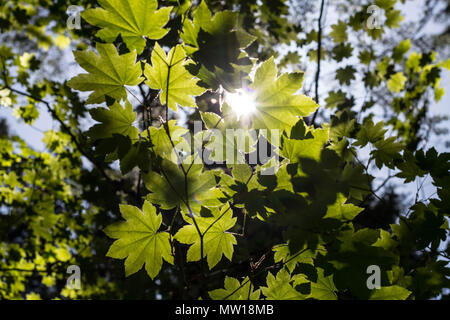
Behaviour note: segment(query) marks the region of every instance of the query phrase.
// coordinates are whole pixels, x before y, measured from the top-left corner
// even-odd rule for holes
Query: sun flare
[[[244,89],[238,89],[235,93],[225,92],[225,100],[227,103],[233,110],[239,118],[244,116],[248,116],[256,110],[256,104],[254,95],[250,92]]]

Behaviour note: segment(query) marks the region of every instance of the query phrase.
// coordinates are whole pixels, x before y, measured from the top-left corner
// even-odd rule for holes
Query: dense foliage
[[[450,208],[450,153],[440,153],[429,144],[429,135],[443,133],[436,125],[445,118],[429,116],[429,107],[445,95],[439,83],[441,74],[450,68],[450,61],[399,33],[403,19],[396,0],[338,1],[342,13],[334,25],[323,27],[324,1],[317,1],[317,8],[306,5],[312,1],[280,1],[198,1],[116,0],[77,1],[84,9],[80,29],[66,30],[66,10],[72,1],[12,1],[0,6],[0,26],[4,42],[0,47],[0,104],[31,126],[41,113],[48,113],[58,125],[44,133],[45,152],[35,150],[16,134],[0,133],[0,296],[5,299],[68,298],[315,299],[427,299],[446,296],[450,283],[448,235]],[[71,46],[81,73],[67,81],[44,75],[43,69],[55,57],[51,50]],[[436,193],[421,198],[419,187],[403,213],[395,193],[386,187],[393,177],[404,183],[422,183],[429,178]],[[253,112],[241,113],[227,97],[247,94],[255,100]],[[82,272],[81,290],[66,288],[67,266],[78,265]],[[370,28],[368,7],[375,3],[384,16],[380,28]],[[381,289],[367,288],[369,266],[380,267]],[[297,69],[303,60],[299,52],[307,52],[307,62],[316,66],[313,76]],[[323,89],[321,69],[333,76]],[[300,7],[305,21],[288,18]],[[318,12],[319,21],[308,22]]]

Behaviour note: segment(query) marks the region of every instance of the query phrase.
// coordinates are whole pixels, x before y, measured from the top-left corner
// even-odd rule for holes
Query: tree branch
[[[322,42],[322,20],[324,8],[325,0],[321,0],[320,12],[318,22],[318,37],[317,41],[318,41],[317,63],[317,69],[315,79],[315,101],[318,105],[319,101],[319,81],[321,69],[321,64]],[[319,108],[317,108],[313,115],[309,124],[310,125],[314,125],[318,112]]]

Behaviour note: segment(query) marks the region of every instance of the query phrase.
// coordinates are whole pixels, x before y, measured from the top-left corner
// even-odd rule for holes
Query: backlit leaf
[[[97,46],[98,55],[91,51],[74,51],[75,60],[89,73],[85,74],[80,74],[68,81],[68,85],[74,89],[82,91],[93,91],[86,102],[89,104],[101,103],[106,101],[106,96],[119,100],[128,98],[125,86],[135,86],[139,84],[144,80],[141,76],[142,72],[140,65],[136,63],[136,52],[132,52],[119,56],[115,47],[113,44],[102,44],[98,43]]]
[[[82,13],[82,17],[91,24],[103,28],[95,34],[104,41],[113,42],[120,35],[130,51],[135,49],[139,55],[144,49],[146,42],[144,37],[155,40],[160,39],[166,35],[169,29],[162,28],[167,24],[172,7],[166,7],[156,10],[158,5],[157,0],[97,0],[102,8],[89,9]]]
[[[145,202],[142,211],[133,206],[127,205],[120,205],[122,216],[126,221],[117,223],[109,226],[104,230],[107,235],[112,238],[117,239],[111,246],[106,256],[118,259],[125,259],[125,274],[128,276],[140,270],[144,264],[148,275],[153,279],[158,275],[163,263],[163,259],[168,263],[173,264],[173,257],[171,252],[170,237],[169,233],[165,232],[159,232],[162,220],[162,216],[156,214],[156,208],[152,206],[149,202]]]

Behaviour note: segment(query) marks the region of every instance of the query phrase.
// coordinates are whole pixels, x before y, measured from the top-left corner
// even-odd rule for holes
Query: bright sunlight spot
[[[244,89],[239,89],[235,93],[225,92],[225,100],[227,103],[233,110],[239,118],[242,116],[246,116],[250,114],[256,110],[256,107],[254,95],[250,92]]]

